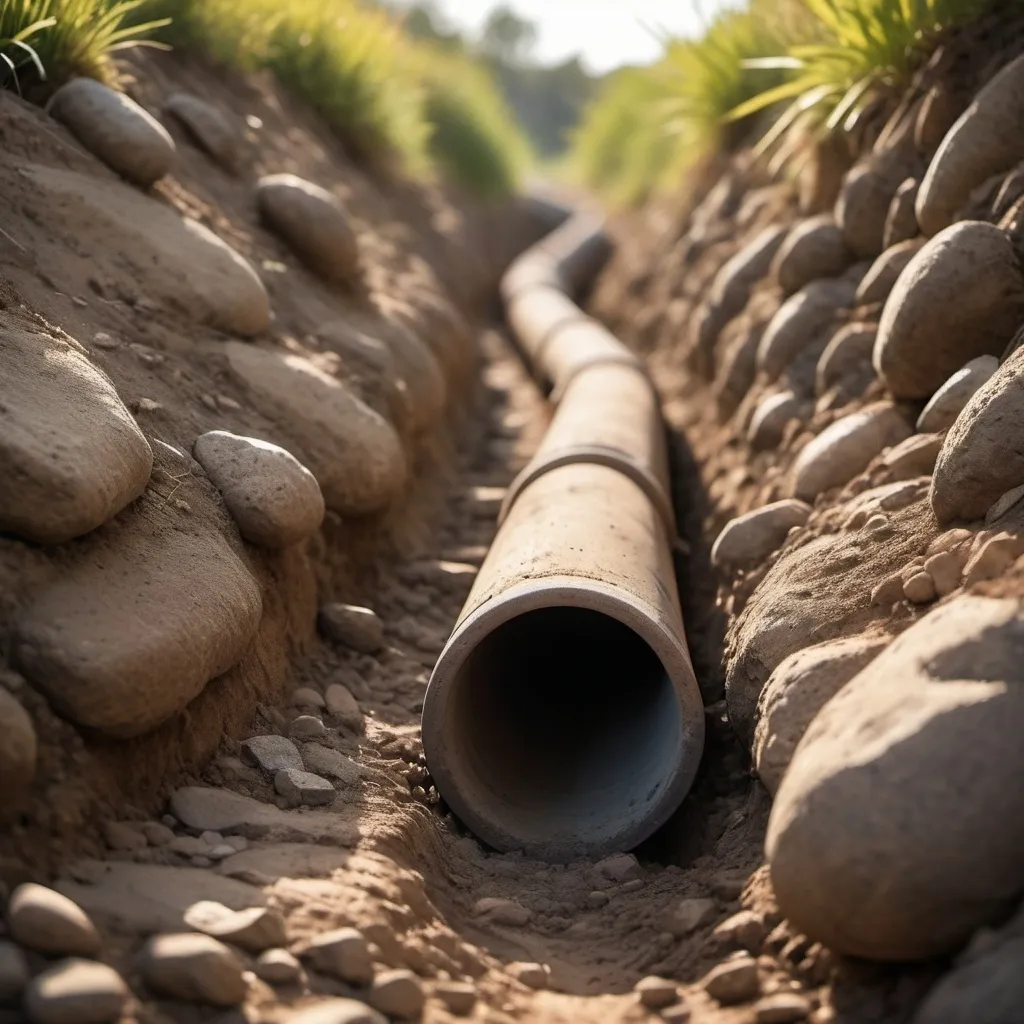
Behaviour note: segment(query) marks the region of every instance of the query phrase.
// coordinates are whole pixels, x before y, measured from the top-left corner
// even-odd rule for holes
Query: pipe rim
[[[424,699],[421,728],[424,753],[438,791],[467,828],[494,848],[504,852],[519,851],[542,859],[565,862],[621,852],[634,848],[661,828],[678,808],[692,786],[703,753],[705,727],[703,703],[686,644],[680,640],[657,608],[617,587],[597,580],[559,576],[521,581],[484,600],[460,620],[434,667]],[[518,837],[465,800],[446,750],[446,700],[469,654],[490,634],[504,624],[528,612],[568,606],[593,611],[617,620],[638,635],[658,657],[675,694],[681,736],[673,770],[667,775],[658,798],[639,822],[597,842],[558,840],[540,846]]]

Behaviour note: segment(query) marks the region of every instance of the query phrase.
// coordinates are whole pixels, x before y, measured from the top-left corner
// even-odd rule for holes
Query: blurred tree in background
[[[538,34],[534,23],[520,17],[506,5],[491,12],[477,39],[467,39],[448,27],[433,0],[421,0],[401,10],[408,34],[446,48],[472,51],[490,68],[509,106],[516,113],[540,160],[552,160],[564,154],[585,107],[593,97],[600,80],[590,76],[576,58],[554,66],[541,66],[532,57]]]

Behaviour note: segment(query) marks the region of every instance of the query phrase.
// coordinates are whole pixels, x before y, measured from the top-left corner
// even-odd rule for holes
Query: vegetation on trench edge
[[[0,5],[0,56],[8,87],[19,89],[26,79],[52,87],[77,74],[117,84],[111,55],[122,47],[152,42],[202,52],[216,62],[244,73],[263,69],[272,71],[285,88],[320,114],[342,140],[356,160],[374,167],[393,166],[423,178],[438,173],[455,185],[479,195],[505,194],[514,188],[528,155],[528,146],[487,71],[467,56],[449,54],[407,38],[400,21],[384,10],[352,0],[148,0],[4,0]]]
[[[575,139],[572,164],[575,176],[616,203],[632,204],[678,184],[685,169],[709,152],[728,150],[759,137],[764,149],[793,129],[815,132],[848,130],[880,92],[899,90],[929,54],[941,32],[975,17],[996,0],[751,0],[746,8],[721,12],[695,40],[667,40],[663,59],[649,67],[625,69],[612,78],[586,113]]]

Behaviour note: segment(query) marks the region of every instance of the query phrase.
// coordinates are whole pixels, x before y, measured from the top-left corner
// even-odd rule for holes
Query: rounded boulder
[[[778,904],[795,927],[838,953],[884,961],[914,960],[952,953],[980,926],[1001,921],[1020,896],[1020,865],[1024,852],[1024,744],[1024,606],[1020,601],[965,596],[939,608],[906,631],[825,706],[806,731],[779,789],[768,825],[766,851]]]

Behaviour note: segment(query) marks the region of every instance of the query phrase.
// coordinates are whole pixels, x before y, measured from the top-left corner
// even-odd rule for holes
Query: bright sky
[[[700,4],[692,0],[507,0],[508,5],[519,15],[534,22],[539,27],[539,40],[534,56],[541,63],[555,63],[579,53],[589,70],[602,73],[623,64],[647,63],[656,59],[662,50],[657,37],[662,30],[674,35],[694,35],[716,7],[723,6],[720,0],[705,0]],[[499,2],[495,0],[438,0],[438,7],[458,27],[476,32]]]

